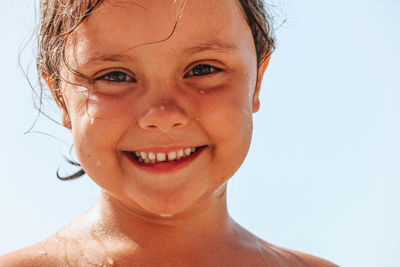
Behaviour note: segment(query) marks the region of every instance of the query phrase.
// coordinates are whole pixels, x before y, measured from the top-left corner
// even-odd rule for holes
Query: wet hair
[[[60,104],[64,105],[59,92],[62,79],[61,70],[65,67],[73,73],[84,78],[85,77],[68,66],[65,55],[65,50],[69,36],[73,33],[86,18],[99,7],[104,0],[41,0],[40,5],[40,14],[38,38],[38,52],[36,62],[38,76],[40,81],[44,75],[48,81],[51,81],[52,86],[51,90],[53,95]],[[258,65],[274,51],[274,36],[272,26],[272,18],[266,10],[265,5],[263,0],[236,0],[240,5],[245,16],[253,37],[254,43],[256,48],[257,62]],[[57,173],[58,178],[64,180],[70,180],[78,177],[84,174],[82,169],[76,174],[66,177],[62,177]],[[44,90],[41,82],[41,86],[40,90]],[[189,0],[183,0],[184,2]],[[74,162],[74,165],[78,164]]]

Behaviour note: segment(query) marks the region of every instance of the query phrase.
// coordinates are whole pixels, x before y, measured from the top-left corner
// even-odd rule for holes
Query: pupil
[[[126,74],[121,72],[111,72],[108,77],[109,81],[115,82],[119,82],[127,80],[126,79]]]
[[[193,70],[193,75],[202,75],[211,73],[211,66],[207,65],[202,65],[204,64],[196,66]]]

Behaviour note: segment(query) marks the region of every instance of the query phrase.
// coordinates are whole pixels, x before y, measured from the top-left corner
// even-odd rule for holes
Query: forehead
[[[232,50],[243,47],[255,51],[252,35],[240,6],[236,0],[105,0],[85,21],[74,34],[74,39],[79,46],[75,47],[77,54],[81,56],[96,57],[105,54],[117,54],[150,44],[154,47],[161,46],[165,49],[169,49],[178,53],[182,50],[193,52],[209,47],[222,50]],[[187,49],[191,47],[192,51]]]

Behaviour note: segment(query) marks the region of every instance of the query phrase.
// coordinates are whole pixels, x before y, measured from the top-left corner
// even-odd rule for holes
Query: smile
[[[184,148],[173,150],[166,152],[156,152],[150,151],[148,152],[144,151],[140,151],[130,152],[130,156],[135,160],[142,163],[149,164],[159,163],[163,162],[167,162],[178,161],[193,154],[197,152],[201,147],[192,147],[190,148]]]
[[[188,147],[175,149],[168,151],[128,151],[124,152],[124,153],[132,163],[138,167],[142,168],[145,170],[157,172],[167,172],[175,170],[182,168],[188,164],[196,158],[204,149],[209,146],[205,146],[193,147]]]

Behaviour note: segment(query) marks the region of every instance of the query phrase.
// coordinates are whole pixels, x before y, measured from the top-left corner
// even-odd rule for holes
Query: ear
[[[270,52],[261,62],[258,69],[257,81],[255,91],[254,91],[252,103],[253,103],[252,108],[252,112],[255,113],[258,111],[260,106],[259,95],[262,79],[269,62],[271,54]]]
[[[55,101],[61,112],[62,123],[66,128],[71,129],[71,121],[68,112],[66,108],[64,99],[60,89],[56,88],[56,84],[54,80],[50,77],[48,75],[42,74],[42,77],[46,83],[50,90]]]

